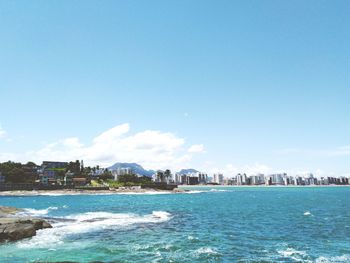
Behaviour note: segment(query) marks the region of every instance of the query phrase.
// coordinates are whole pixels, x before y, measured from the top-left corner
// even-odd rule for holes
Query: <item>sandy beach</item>
[[[219,188],[314,188],[337,187],[349,187],[350,185],[309,185],[303,186],[289,185],[285,186],[279,185],[273,186],[275,185],[254,185],[256,186],[248,185],[187,185],[180,185],[175,189],[173,191],[169,190],[160,190],[148,188],[149,189],[121,189],[99,190],[63,189],[65,190],[39,190],[27,191],[23,190],[13,191],[0,191],[0,196],[51,196],[74,195],[116,195],[129,194],[127,195],[147,194],[151,195],[158,194],[171,194],[178,193],[191,192],[191,190],[203,190]]]
[[[152,189],[122,189],[100,190],[92,190],[66,189],[64,190],[40,190],[26,191],[22,190],[18,191],[4,191],[0,192],[0,196],[50,196],[73,195],[102,195],[125,194],[151,194],[149,195],[156,194],[169,194],[178,192],[178,191],[182,192],[185,190],[172,191]]]

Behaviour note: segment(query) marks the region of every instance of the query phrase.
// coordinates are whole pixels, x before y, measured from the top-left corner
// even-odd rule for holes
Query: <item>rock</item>
[[[183,189],[178,188],[174,188],[173,191],[175,193],[182,193],[186,191]]]
[[[34,236],[36,235],[36,231],[41,229],[48,228],[52,227],[48,222],[42,219],[36,218],[29,218],[7,217],[0,217],[0,242],[7,241],[13,241]],[[9,216],[14,213],[20,211],[15,208],[1,207],[2,214]]]
[[[42,224],[42,229],[51,228],[52,228],[52,225],[47,222],[48,221],[43,221]]]
[[[0,218],[2,217],[6,217],[6,216],[15,214],[16,213],[21,211],[22,210],[14,207],[12,207],[0,206]]]
[[[8,224],[0,225],[0,241],[4,241],[8,240],[12,241],[21,239],[34,236],[36,234],[36,230],[34,226],[34,224],[26,223],[12,223]]]

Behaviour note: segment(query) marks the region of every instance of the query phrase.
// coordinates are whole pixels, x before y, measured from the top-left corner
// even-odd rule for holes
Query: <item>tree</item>
[[[162,182],[166,181],[165,180],[165,176],[163,171],[157,171],[157,176],[156,174],[157,178],[157,181]]]
[[[37,167],[37,165],[33,162],[30,161],[26,163],[26,166],[34,168],[35,167]]]
[[[19,168],[15,167],[5,174],[5,177],[7,182],[16,183],[22,183],[26,182],[25,174],[22,168]]]
[[[73,175],[80,175],[81,173],[80,164],[79,160],[74,161],[76,162],[69,162],[66,168],[66,171],[70,171],[71,172],[75,174]]]
[[[0,163],[0,171],[5,178],[6,182],[15,183],[21,183],[25,182],[30,181],[30,178],[26,178],[25,173],[24,171],[21,163],[17,163],[9,161],[8,162]]]
[[[127,183],[132,183],[136,184],[139,183],[138,178],[136,175],[132,174],[127,174],[123,175],[119,175],[118,178],[118,182],[126,184]]]
[[[103,180],[112,179],[113,177],[112,173],[107,169],[105,169],[101,175],[98,177]]]
[[[169,182],[169,179],[170,181],[172,174],[171,176],[171,172],[169,169],[165,170],[164,175],[164,176],[167,182]]]

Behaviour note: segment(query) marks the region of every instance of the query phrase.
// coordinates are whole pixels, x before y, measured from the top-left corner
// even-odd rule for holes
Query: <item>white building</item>
[[[236,182],[237,180],[237,185],[246,185],[247,183],[247,177],[245,173],[243,174],[239,174],[241,173],[237,174],[236,179],[237,179]]]
[[[223,174],[219,173],[213,175],[213,179],[214,183],[216,183],[222,185],[224,181],[224,179]]]
[[[115,181],[117,181],[119,176],[125,175],[132,174],[134,173],[132,169],[130,168],[117,168],[117,169],[112,171],[112,175],[113,175]]]
[[[256,174],[258,175],[254,175],[249,178],[251,178],[251,182],[249,182],[253,185],[260,185],[265,184],[265,178],[264,174]]]
[[[271,184],[274,185],[286,185],[286,180],[287,174],[285,173],[281,173],[277,174],[274,174],[270,175],[271,180]]]

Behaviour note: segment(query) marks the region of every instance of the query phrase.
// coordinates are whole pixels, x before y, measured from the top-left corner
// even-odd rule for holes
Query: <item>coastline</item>
[[[74,195],[144,195],[173,194],[190,192],[192,190],[208,189],[223,188],[232,188],[230,189],[239,188],[319,188],[350,187],[350,185],[307,185],[303,186],[299,185],[289,185],[285,186],[281,185],[178,185],[178,187],[173,190],[162,190],[150,188],[144,189],[121,189],[99,190],[74,189],[54,190],[26,190],[4,191],[0,191],[0,197],[3,196],[51,196]]]
[[[350,185],[178,185],[179,190],[180,189],[193,188],[314,188],[333,187],[350,187]]]
[[[51,196],[74,195],[111,195],[134,194],[134,195],[141,194],[170,194],[177,193],[177,191],[163,190],[152,189],[122,189],[100,190],[85,190],[75,189],[53,190],[36,190],[30,191],[24,190],[8,191],[4,191],[0,192],[0,197],[3,196]],[[180,190],[181,192],[185,190]]]

